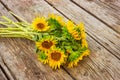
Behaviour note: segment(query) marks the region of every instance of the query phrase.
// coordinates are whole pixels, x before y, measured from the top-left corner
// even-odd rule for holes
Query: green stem
[[[30,40],[34,41],[30,36],[18,34],[3,34],[1,35],[0,36],[1,37],[13,37],[16,38],[14,37],[18,38],[21,37],[26,38]]]
[[[19,19],[27,24],[30,24],[28,22],[17,15],[10,11],[8,12],[10,13]]]
[[[1,17],[6,20],[7,20],[7,21],[12,23],[13,24],[17,27],[26,32],[28,31],[16,23],[4,16]]]
[[[19,23],[20,25],[29,30],[32,30],[31,24],[28,25],[24,23]]]
[[[0,28],[0,30],[20,30],[20,28],[15,28],[9,27],[11,28]]]
[[[29,23],[25,20],[17,15],[10,11],[9,10],[10,13],[25,23],[23,24],[22,25],[27,27],[27,29],[30,29],[31,24]],[[26,25],[27,25],[28,26],[26,26]]]
[[[0,20],[0,24],[1,24],[8,27],[16,27],[12,25],[11,26],[10,22],[1,22]]]
[[[12,22],[10,23],[12,24],[19,28],[25,32],[28,32],[28,30],[18,24],[4,16],[2,18],[8,21],[8,22]],[[33,35],[29,34],[31,37],[35,37]]]
[[[38,36],[38,33],[32,32],[16,32],[4,33],[3,32],[1,33],[0,34],[32,34],[30,35],[34,34],[37,34]]]

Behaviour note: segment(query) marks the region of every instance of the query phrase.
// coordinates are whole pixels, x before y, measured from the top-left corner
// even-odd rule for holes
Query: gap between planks
[[[0,67],[0,80],[9,80],[1,67],[1,64]]]

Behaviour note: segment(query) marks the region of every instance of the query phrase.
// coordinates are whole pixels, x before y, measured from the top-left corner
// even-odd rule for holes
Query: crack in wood
[[[76,80],[68,71],[68,69],[67,71],[65,67],[61,67],[73,78],[71,79]]]
[[[11,80],[10,79],[5,71],[0,64],[0,68],[4,74],[7,79],[7,80]]]
[[[2,58],[4,64],[9,71],[11,75],[14,79],[15,80],[17,80],[15,76],[7,65]],[[7,75],[7,74],[6,73],[6,75]],[[10,79],[9,78],[9,80],[10,80]]]

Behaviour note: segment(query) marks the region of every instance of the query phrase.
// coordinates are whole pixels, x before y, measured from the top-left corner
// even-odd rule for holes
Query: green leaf
[[[76,60],[80,55],[80,53],[78,52],[73,52],[69,55],[68,60],[70,62]]]
[[[55,36],[60,37],[62,36],[62,27],[63,27],[57,20],[50,18],[47,20],[50,27],[50,34],[54,34]]]
[[[45,53],[41,51],[41,52],[38,53],[38,58],[39,58],[43,60],[47,59],[48,57]]]

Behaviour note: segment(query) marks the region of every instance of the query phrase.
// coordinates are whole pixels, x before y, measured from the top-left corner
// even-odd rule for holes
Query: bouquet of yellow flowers
[[[32,23],[29,23],[18,16],[11,12],[10,13],[21,20],[21,22],[15,22],[8,18],[4,16],[1,17],[7,21],[4,22],[0,21],[0,24],[4,25],[8,28],[0,28],[0,37],[23,37],[29,39],[33,41],[35,41],[36,45],[36,54],[39,60],[45,64],[47,64],[54,69],[60,68],[61,65],[67,64],[68,67],[72,67],[77,65],[79,61],[83,59],[83,57],[89,55],[89,51],[88,46],[86,39],[86,35],[84,27],[84,24],[81,22],[80,24],[76,25],[71,21],[64,21],[62,17],[57,15],[51,14],[47,17],[49,18],[42,17],[38,17],[34,19]]]

